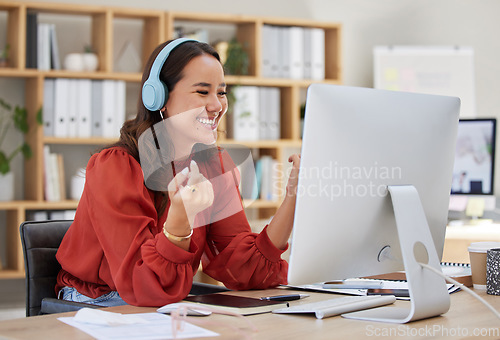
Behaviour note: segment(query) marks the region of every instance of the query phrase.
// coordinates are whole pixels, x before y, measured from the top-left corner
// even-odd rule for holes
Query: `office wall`
[[[51,2],[78,3],[184,11],[242,14],[275,17],[300,18],[344,23],[343,46],[344,81],[346,85],[371,87],[373,83],[372,47],[376,45],[395,45],[400,44],[423,45],[454,45],[471,46],[475,49],[476,101],[478,115],[486,117],[500,117],[499,81],[500,77],[500,21],[497,16],[500,11],[500,1],[496,0],[323,0],[291,0],[286,2],[275,0],[255,0],[249,1],[235,0],[203,1],[199,0],[177,1],[151,0],[138,2],[134,0],[86,0],[51,0]],[[497,168],[496,193],[500,195],[500,157],[497,157]],[[1,95],[11,90],[16,97],[16,89],[9,86],[9,90],[0,82]],[[20,160],[15,166],[22,169]]]

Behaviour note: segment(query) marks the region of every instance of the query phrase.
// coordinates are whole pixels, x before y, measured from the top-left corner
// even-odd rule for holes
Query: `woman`
[[[294,212],[299,156],[290,156],[293,167],[287,187],[287,195],[270,224],[259,234],[252,233],[242,208],[234,180],[238,180],[238,173],[226,151],[214,147],[216,128],[227,108],[226,88],[222,66],[218,54],[208,44],[192,41],[185,41],[172,48],[167,42],[161,45],[153,52],[143,74],[143,86],[158,65],[157,56],[170,49],[158,71],[168,93],[159,110],[146,110],[147,94],[143,94],[135,119],[126,122],[122,128],[119,141],[95,154],[89,160],[86,171],[86,184],[73,222],[61,244],[56,257],[63,268],[59,273],[56,289],[64,299],[109,306],[127,303],[140,306],[159,306],[182,300],[190,291],[193,279],[201,260],[205,272],[231,289],[263,289],[286,283],[287,263],[279,257],[286,249],[292,226]],[[147,154],[148,147],[140,147],[148,134],[152,135],[163,167],[154,173],[155,180],[148,186],[151,164],[156,162],[149,154],[143,157],[140,150]]]

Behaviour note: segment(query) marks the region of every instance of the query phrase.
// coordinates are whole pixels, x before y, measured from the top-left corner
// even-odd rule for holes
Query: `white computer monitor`
[[[414,244],[424,228],[429,235],[430,244],[423,252],[433,257],[434,264],[439,267],[443,248],[449,201],[460,102],[459,98],[323,84],[314,84],[308,87],[296,209],[291,244],[288,279],[290,285],[300,285],[397,271],[414,264],[403,263],[401,251],[401,240],[395,218],[396,198],[403,206],[399,211],[402,219],[416,224],[402,233],[409,247],[422,248]],[[388,186],[408,186],[415,187],[422,205],[404,203],[405,197],[397,193],[388,194]]]
[[[496,207],[496,200],[494,194],[495,147],[496,141],[496,119],[492,118],[477,118],[473,119],[460,119],[458,127],[453,174],[453,178],[451,190],[450,210],[455,211],[465,211],[471,198],[476,202],[482,202],[482,207],[477,204],[471,203],[480,208],[467,211],[473,217],[481,217],[484,210],[494,210]]]

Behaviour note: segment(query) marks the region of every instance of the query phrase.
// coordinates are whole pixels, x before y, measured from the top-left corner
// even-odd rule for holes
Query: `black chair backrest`
[[[56,297],[55,288],[57,276],[61,267],[55,256],[61,242],[70,225],[73,221],[70,220],[66,221],[27,221],[22,223],[20,227],[20,233],[24,256],[26,283],[26,316],[38,315],[40,312],[42,299],[46,297]]]

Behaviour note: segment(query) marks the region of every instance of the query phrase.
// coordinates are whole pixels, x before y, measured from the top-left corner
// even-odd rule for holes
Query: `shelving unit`
[[[129,19],[142,22],[142,37],[141,58],[143,66],[151,52],[158,44],[173,37],[176,25],[187,22],[193,25],[220,24],[233,26],[238,41],[243,42],[249,57],[249,74],[245,76],[228,75],[226,79],[227,85],[246,85],[279,87],[281,91],[281,140],[247,142],[233,141],[222,136],[219,143],[228,145],[239,144],[258,150],[261,155],[269,155],[278,160],[284,159],[284,150],[291,148],[300,148],[300,114],[301,94],[312,81],[308,80],[300,80],[265,78],[261,76],[262,30],[263,25],[315,27],[325,29],[325,83],[342,84],[341,49],[341,26],[337,24],[293,19],[267,18],[237,15],[176,12],[130,8],[45,3],[3,2],[0,6],[0,12],[7,12],[7,41],[10,45],[10,57],[8,67],[0,69],[0,78],[21,78],[25,80],[25,97],[30,99],[25,102],[29,115],[30,131],[26,138],[33,150],[33,157],[25,160],[24,201],[0,202],[0,211],[6,211],[7,221],[7,254],[6,265],[0,272],[0,279],[24,276],[23,260],[18,231],[19,226],[26,218],[27,212],[35,210],[47,210],[76,209],[78,201],[44,202],[43,173],[43,145],[103,145],[114,141],[106,138],[94,138],[84,139],[48,137],[43,135],[43,128],[35,123],[36,112],[43,104],[44,80],[48,78],[75,78],[123,80],[128,83],[140,84],[141,73],[115,72],[113,66],[114,55],[113,40],[121,33],[114,30],[114,20]],[[63,70],[40,71],[26,68],[26,25],[28,12],[66,16],[76,15],[85,17],[90,21],[91,43],[99,58],[99,69],[95,72],[71,72]],[[259,210],[259,217],[271,216],[278,206],[280,202],[257,200],[252,203],[250,208]],[[224,120],[220,126],[226,126]]]

